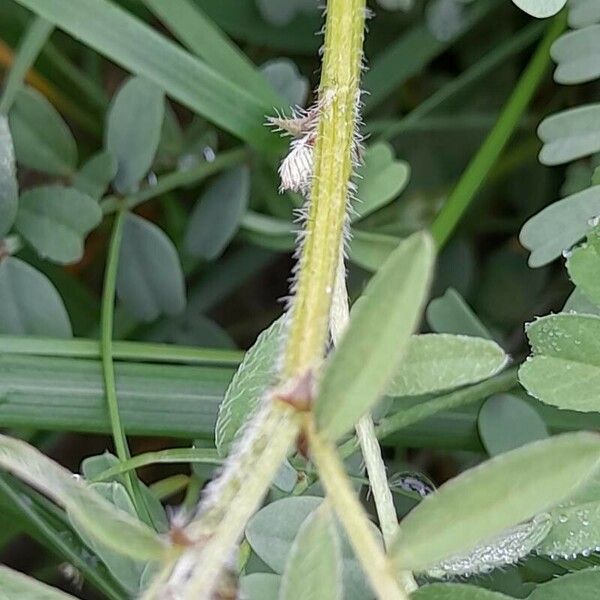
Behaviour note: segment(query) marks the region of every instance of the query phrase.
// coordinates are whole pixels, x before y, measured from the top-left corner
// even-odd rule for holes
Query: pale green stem
[[[391,490],[388,484],[385,465],[382,455],[380,446],[376,436],[374,423],[371,414],[366,414],[356,425],[356,432],[367,471],[370,488],[373,495],[385,546],[389,548],[393,538],[397,535],[399,527]],[[339,252],[339,261],[331,313],[330,325],[334,345],[338,344],[349,321],[349,304],[345,278],[346,278],[343,251]],[[418,587],[411,572],[401,572],[399,576],[406,591],[411,593]]]
[[[401,587],[395,575],[392,563],[387,558],[382,547],[377,541],[364,510],[354,491],[335,448],[318,435],[312,422],[312,418],[308,416],[304,427],[309,440],[312,458],[318,470],[329,501],[342,525],[378,599],[383,600],[408,600],[409,596]]]

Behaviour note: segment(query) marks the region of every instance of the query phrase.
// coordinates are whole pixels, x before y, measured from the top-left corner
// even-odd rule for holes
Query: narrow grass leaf
[[[600,184],[587,189],[552,204],[538,213],[526,222],[520,233],[520,240],[524,247],[530,251],[529,264],[532,268],[542,266],[554,260],[567,251],[587,234],[593,228],[593,219],[600,214]]]
[[[540,153],[539,158],[542,164],[550,166],[564,164],[571,161],[588,156],[600,151],[599,121],[600,117],[600,104],[589,104],[557,113],[545,119],[538,128],[538,135],[544,144]]]
[[[380,142],[368,147],[364,157],[364,161],[358,172],[357,200],[353,205],[353,210],[352,220],[358,220],[365,217],[386,205],[396,198],[404,189],[408,183],[410,175],[410,168],[407,162],[396,160],[391,146],[385,142]]]
[[[291,547],[281,582],[279,600],[339,600],[342,596],[342,563],[340,542],[331,511],[327,505],[321,505],[302,524]]]
[[[428,291],[433,269],[435,252],[432,240],[427,234],[420,233],[412,236],[400,244],[373,278],[365,290],[364,299],[353,313],[348,328],[325,370],[315,408],[317,427],[330,440],[338,439],[342,435],[385,394],[405,355],[411,336],[419,322]]]
[[[120,252],[117,280],[117,295],[133,315],[143,321],[152,321],[161,314],[173,315],[181,313],[185,307],[185,284],[183,272],[176,250],[172,242],[161,229],[152,223],[136,215],[127,214],[125,218],[123,237]]]
[[[14,334],[48,336],[58,338],[66,338],[72,335],[70,320],[63,302],[57,290],[46,276],[20,259],[13,257],[6,257],[0,261],[0,332]]]
[[[4,116],[0,114],[0,240],[10,231],[16,217],[18,206],[18,184],[16,176],[15,157],[13,142],[8,123],[8,119]]]
[[[167,546],[156,533],[124,511],[118,509],[77,479],[68,471],[26,443],[6,436],[0,436],[0,465],[47,495],[65,508],[71,517],[76,520],[89,536],[124,555],[143,560],[154,560],[163,557]]]
[[[592,315],[560,314],[543,317],[527,326],[527,334],[534,354],[519,368],[519,380],[531,395],[545,403],[565,409],[587,412],[600,410],[600,398],[598,394],[598,385],[600,381],[600,317]]]
[[[73,186],[93,199],[98,200],[103,196],[106,190],[117,173],[117,162],[114,156],[110,152],[102,151],[95,154],[85,162],[81,168],[73,178]]]
[[[505,530],[531,518],[556,505],[585,483],[600,466],[600,435],[578,432],[536,442],[493,458],[483,464],[462,473],[425,498],[402,522],[401,532],[389,551],[398,568],[416,570],[426,569],[456,554],[467,552],[484,540],[492,538]]]
[[[558,13],[566,4],[568,0],[512,0],[516,5],[524,11],[537,18],[546,18]]]
[[[102,218],[102,213],[97,202],[79,190],[58,185],[48,185],[27,190],[20,197],[15,227],[35,249],[40,256],[61,264],[75,263],[82,258],[84,249],[84,239],[90,231],[98,225]]]
[[[10,129],[12,133],[17,161],[22,166],[52,175],[63,176],[70,176],[76,168],[78,154],[75,140],[69,128],[56,110],[41,93],[31,88],[26,88],[19,91],[9,115]]]
[[[47,600],[75,600],[75,597],[65,593],[58,589],[47,585],[38,581],[19,572],[4,566],[0,566],[0,596],[6,600]]]
[[[529,403],[515,395],[505,394],[497,394],[488,398],[479,411],[477,422],[479,434],[482,442],[489,455],[494,456],[514,449],[533,441],[548,438],[548,429],[545,422],[539,413]]]
[[[527,600],[563,600],[567,598],[572,598],[578,600],[596,600],[600,586],[600,568],[592,568],[573,573],[569,573],[560,577],[539,585],[535,589]]]
[[[504,594],[473,586],[473,585],[453,583],[436,583],[422,586],[411,595],[411,600],[513,600]]]
[[[140,182],[152,165],[160,139],[164,114],[164,95],[160,87],[141,77],[134,77],[125,82],[113,99],[108,115],[105,137],[105,147],[117,160],[117,172],[114,182],[115,188],[123,194],[137,191]]]
[[[185,249],[192,256],[206,260],[214,260],[220,256],[236,233],[248,205],[250,190],[250,173],[248,167],[237,167],[222,174],[215,180],[201,196],[197,202],[188,221],[184,242]]]
[[[69,0],[18,0],[19,4],[28,8],[134,74],[145,77],[166,91],[171,97],[234,135],[264,150],[271,150],[281,147],[280,142],[263,126],[264,116],[270,108],[245,89],[231,82],[217,71],[194,57],[138,19],[114,4],[105,0],[79,0],[75,5]]]
[[[563,35],[552,45],[551,55],[557,66],[554,76],[555,82],[563,84],[579,84],[596,80],[600,75],[600,25],[586,27]]]
[[[0,353],[0,364],[3,375],[0,381],[0,421],[7,427],[30,427],[43,430],[74,431],[105,433],[110,432],[99,359],[80,359]],[[173,365],[119,360],[115,364],[117,391],[124,427],[128,434],[156,435],[186,439],[212,439],[218,408],[233,374],[232,366],[208,365]],[[52,412],[43,409],[52,405]]]
[[[266,83],[256,67],[251,61],[204,13],[198,5],[190,0],[144,0],[144,2],[154,13],[188,49],[201,58],[210,66],[233,82],[245,88],[268,105],[278,105],[280,99]]]
[[[278,368],[277,358],[283,342],[286,323],[285,318],[281,317],[259,335],[253,346],[249,349],[226,391],[225,397],[220,406],[215,431],[215,443],[220,456],[226,456],[233,441],[242,427],[246,423],[262,400],[269,386],[275,383]]]
[[[496,343],[490,340],[466,336],[442,334],[413,335],[409,342],[406,355],[386,392],[390,395],[405,396],[432,393],[480,381],[497,374],[508,363],[508,357]]]

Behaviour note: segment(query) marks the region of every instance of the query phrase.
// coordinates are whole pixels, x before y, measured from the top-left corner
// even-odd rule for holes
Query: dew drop
[[[568,521],[568,516],[565,514],[560,514],[558,518],[559,522],[564,524],[565,523]]]

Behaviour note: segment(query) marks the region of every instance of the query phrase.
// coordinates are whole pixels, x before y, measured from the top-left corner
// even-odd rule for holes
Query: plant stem
[[[392,541],[399,529],[397,516],[391,491],[387,481],[386,468],[375,432],[375,428],[371,415],[367,413],[356,425],[356,432],[367,471],[369,485],[372,492],[383,536],[385,547],[389,548]],[[339,261],[330,320],[333,342],[337,346],[349,322],[349,304],[345,276],[343,247],[339,254]],[[411,592],[418,588],[411,572],[402,572],[400,576],[406,591]]]
[[[522,116],[535,94],[550,62],[550,47],[564,29],[566,24],[566,15],[563,13],[554,19],[505,106],[496,124],[460,179],[454,190],[432,224],[431,232],[439,248],[443,247],[488,176],[491,170],[508,143]]]
[[[291,309],[289,333],[283,358],[282,379],[286,381],[319,364],[324,356],[329,329],[329,316],[338,263],[338,253],[343,237],[350,181],[359,92],[365,12],[365,0],[329,0],[328,4],[322,80],[319,92],[319,123],[316,144],[311,202],[300,260],[296,292]],[[267,396],[261,409],[249,424],[237,448],[228,459],[223,474],[213,483],[205,501],[199,506],[199,517],[186,528],[186,533],[195,544],[169,567],[165,568],[145,597],[152,598],[164,593],[164,586],[186,598],[203,599],[211,596],[223,568],[248,519],[258,507],[274,475],[300,431],[299,414],[288,405]],[[187,576],[180,582],[182,572]]]
[[[318,470],[330,503],[343,526],[375,593],[380,600],[408,600],[408,596],[401,588],[394,574],[393,568],[375,537],[363,508],[356,496],[334,447],[320,437],[315,429],[312,417],[308,416],[305,421],[305,430],[308,436],[312,457]]]
[[[109,247],[103,287],[101,310],[101,330],[100,349],[106,399],[109,416],[116,454],[122,463],[132,458],[130,452],[120,416],[116,387],[112,345],[114,308],[119,255],[126,209],[122,208],[116,215]],[[144,521],[151,525],[151,520],[144,502],[139,491],[138,480],[134,473],[128,471],[124,476],[126,486],[139,516]]]
[[[291,310],[291,321],[284,358],[284,377],[293,376],[318,365],[323,356],[328,336],[331,301],[338,263],[338,253],[342,240],[346,218],[350,177],[353,169],[352,158],[358,107],[365,14],[365,0],[328,0],[323,69],[319,93],[321,108],[314,158],[314,178],[304,243],[300,257],[296,291]]]
[[[11,107],[27,73],[37,58],[44,45],[49,38],[54,28],[52,24],[40,17],[36,17],[28,27],[24,37],[19,45],[15,60],[6,81],[4,91],[0,100],[0,114],[8,114]]]

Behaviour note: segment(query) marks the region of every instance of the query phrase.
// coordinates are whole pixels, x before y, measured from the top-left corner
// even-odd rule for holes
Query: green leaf
[[[250,173],[248,167],[237,167],[222,174],[207,188],[197,202],[188,221],[184,242],[185,249],[193,256],[207,260],[213,260],[219,257],[234,236],[239,226],[248,204],[250,189]]]
[[[185,283],[182,269],[176,249],[171,241],[161,229],[152,223],[134,214],[126,214],[123,236],[120,252],[117,280],[117,295],[134,316],[145,321],[152,321],[161,314],[176,315],[185,309]]]
[[[84,542],[105,565],[110,573],[128,593],[135,596],[139,593],[143,572],[146,566],[145,562],[136,561],[117,552],[90,536],[84,528],[80,526],[76,518],[71,518],[71,522],[75,530]],[[118,509],[136,518],[135,508],[124,486],[119,483],[96,483],[89,485],[89,489],[94,491]]]
[[[377,271],[390,255],[398,246],[402,240],[396,237],[367,231],[363,231],[356,229],[352,229],[352,232],[349,251],[349,257],[353,263],[369,271]]]
[[[600,214],[600,186],[594,186],[550,205],[527,221],[520,232],[520,240],[523,246],[532,252],[528,262],[531,267],[538,267],[547,264],[560,256],[563,252],[568,250],[587,234],[593,226],[593,219]]]
[[[57,111],[42,94],[31,88],[21,89],[16,98],[15,103],[9,114],[10,127],[14,143],[17,160],[19,164],[32,169],[53,175],[62,176],[70,176],[76,168],[77,160],[77,148],[73,135]]]
[[[57,185],[48,185],[27,190],[21,196],[15,227],[34,248],[40,256],[61,264],[67,264],[77,262],[82,258],[84,249],[84,239],[88,233],[98,225],[102,218],[102,213],[96,201],[78,190]]]
[[[566,4],[568,0],[512,0],[516,5],[524,11],[537,18],[545,18],[557,14]]]
[[[156,435],[186,439],[213,438],[215,421],[219,406],[233,373],[231,362],[220,362],[220,352],[207,362],[203,361],[188,365],[174,364],[160,364],[151,358],[149,363],[142,358],[132,362],[125,357],[115,363],[117,390],[124,428],[130,434]],[[12,354],[6,353],[3,336],[0,363],[3,375],[0,381],[0,421],[6,427],[24,427],[48,430],[110,433],[100,362],[98,358],[66,358],[29,354]],[[46,342],[51,347],[62,344],[62,340],[52,339]],[[98,348],[97,340],[85,340],[93,347]],[[40,409],[52,405],[52,411]]]
[[[398,372],[410,341],[410,337],[419,323],[429,287],[435,256],[433,242],[427,234],[420,233],[412,236],[399,245],[369,283],[364,293],[364,299],[353,312],[348,328],[325,370],[315,408],[317,427],[329,440],[339,439],[385,393],[394,375]]]
[[[567,263],[567,268],[571,279],[590,302],[596,305],[600,305],[600,231],[594,230],[588,234],[587,242],[575,249],[568,258]]]
[[[538,585],[527,600],[564,600],[570,598],[578,600],[596,600],[600,586],[600,569],[596,568],[592,568],[577,572],[567,574],[543,584]]]
[[[546,165],[559,165],[594,154],[600,150],[599,122],[600,116],[600,104],[591,104],[563,111],[546,118],[540,125],[538,129],[538,135],[544,144],[539,156],[540,161]]]
[[[571,0],[569,8],[568,20],[571,28],[578,28],[585,27],[600,21],[600,5],[594,0]]]
[[[295,539],[303,523],[323,502],[322,498],[310,496],[296,496],[273,502],[262,509],[251,518],[246,529],[246,537],[255,553],[274,571],[279,575],[284,572]],[[349,600],[363,600],[370,595],[370,589],[352,549],[345,536],[341,534],[341,550],[343,565],[344,599]],[[374,533],[380,538],[380,534],[373,524]]]
[[[411,600],[511,600],[509,597],[499,593],[465,584],[445,583],[437,583],[421,587],[411,595]]]
[[[551,56],[558,66],[554,74],[555,81],[562,84],[578,84],[593,81],[600,76],[600,24],[564,34],[552,45]]]
[[[92,156],[82,167],[75,176],[73,180],[73,186],[90,197],[96,200],[100,199],[117,173],[117,162],[111,153],[105,151],[101,151]]]
[[[63,302],[57,291],[47,277],[26,263],[14,257],[6,257],[0,261],[0,332],[5,333],[50,336],[59,338],[70,337],[72,333],[69,318]]]
[[[288,221],[248,210],[244,215],[241,221],[241,234],[244,239],[255,245],[280,252],[288,252],[293,250],[295,238],[294,225]]]
[[[407,353],[387,392],[389,395],[402,396],[416,395],[437,392],[480,381],[496,374],[505,367],[509,359],[502,349],[493,341],[473,337],[442,334],[414,335],[410,340]]]
[[[591,315],[559,314],[541,318],[529,325],[526,330],[534,354],[519,369],[519,380],[530,394],[543,402],[560,408],[587,412],[600,410],[600,399],[598,395],[598,383],[600,379],[600,317]]]
[[[478,429],[482,443],[490,456],[494,456],[514,449],[533,441],[548,438],[548,430],[544,421],[537,411],[528,403],[516,396],[508,394],[499,394],[490,397],[482,406],[478,415]]]
[[[277,375],[277,359],[283,340],[286,323],[285,317],[281,317],[260,334],[254,344],[245,355],[226,392],[224,400],[220,405],[215,431],[215,443],[220,456],[226,456],[238,432],[248,420],[262,400],[268,387],[274,383]]]
[[[114,4],[103,0],[79,0],[75,5],[69,0],[17,0],[20,3],[134,74],[142,76],[167,91],[171,97],[234,135],[265,150],[280,147],[277,138],[263,126],[264,118],[270,108],[245,89],[228,80],[216,70],[197,59],[138,19]]]
[[[273,88],[282,99],[279,103],[279,108],[289,111],[289,107],[304,106],[306,102],[309,90],[309,83],[307,79],[301,75],[295,63],[289,59],[285,58],[270,60],[261,65],[260,71]]]
[[[340,542],[331,511],[327,505],[322,505],[303,521],[290,550],[281,583],[280,600],[337,600],[342,598],[342,564]]]
[[[228,78],[228,80],[252,92],[257,98],[261,98],[265,103],[277,105],[278,97],[267,85],[252,62],[202,11],[200,6],[191,0],[144,0],[145,4],[154,12],[182,43],[203,60],[217,72]]]
[[[559,506],[551,512],[552,527],[549,533],[536,549],[537,553],[554,557],[561,557],[569,561],[579,555],[588,556],[597,550],[600,545],[600,497],[590,502],[568,502]]]
[[[0,241],[10,230],[16,217],[18,206],[18,184],[16,176],[14,148],[7,118],[4,116],[0,116]]]
[[[69,514],[90,537],[126,556],[143,560],[150,560],[162,558],[166,550],[166,544],[156,533],[124,511],[118,509],[77,479],[68,471],[42,454],[38,450],[24,442],[4,436],[0,436],[0,465],[39,490],[64,507]]]
[[[588,314],[600,316],[600,307],[590,301],[580,288],[576,287],[568,298],[561,312],[568,313]]]
[[[427,320],[432,329],[439,333],[460,334],[488,339],[492,339],[491,335],[475,314],[471,308],[460,294],[452,288],[449,288],[442,297],[433,299],[429,304],[426,312]]]
[[[75,597],[65,593],[60,590],[40,582],[21,573],[0,565],[0,596],[5,600],[66,600],[70,599],[75,600]]]
[[[244,598],[248,600],[279,600],[279,591],[281,576],[269,573],[253,573],[240,578],[240,591]]]
[[[114,97],[108,114],[105,137],[105,147],[117,160],[117,172],[114,182],[115,188],[123,194],[137,191],[140,182],[152,165],[160,139],[164,114],[164,92],[155,84],[141,77],[132,77],[125,82]]]
[[[427,575],[440,579],[451,577],[460,577],[486,574],[495,569],[502,568],[516,563],[524,558],[542,542],[550,530],[551,526],[551,519],[547,513],[543,513],[524,523],[519,524],[504,531],[490,539],[481,542],[467,553],[454,555],[427,570]]]
[[[410,177],[410,168],[407,162],[395,160],[393,148],[387,142],[378,142],[368,147],[364,157],[363,165],[358,169],[358,176],[357,201],[353,203],[354,214],[352,216],[353,221],[359,220],[376,211],[391,202],[405,189]]]
[[[425,498],[402,522],[401,535],[394,541],[390,553],[399,569],[422,570],[456,554],[469,551],[480,542],[494,537],[503,531],[533,517],[557,504],[588,480],[600,465],[600,437],[594,434],[579,432],[539,441],[495,457],[484,463],[459,475]]]

